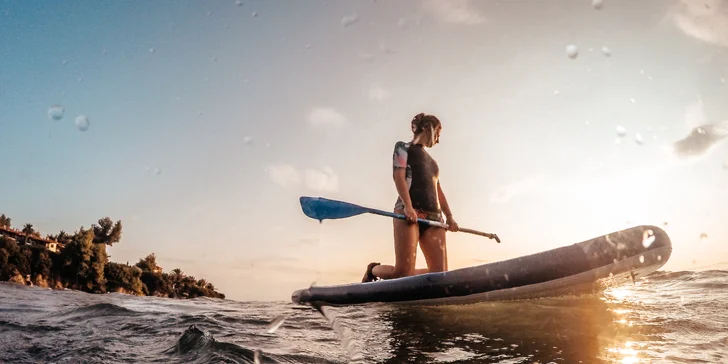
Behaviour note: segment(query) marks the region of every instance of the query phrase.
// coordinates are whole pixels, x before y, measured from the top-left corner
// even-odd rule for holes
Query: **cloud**
[[[728,120],[721,123],[715,124],[708,124],[702,125],[693,129],[688,136],[673,143],[672,148],[673,153],[680,157],[695,157],[707,154],[712,148],[724,142],[728,136]]]
[[[324,167],[321,171],[313,169],[308,169],[305,175],[306,185],[309,189],[320,192],[334,192],[338,191],[338,177],[332,169],[328,167]]]
[[[369,91],[369,98],[370,100],[379,101],[383,101],[390,98],[392,94],[388,91],[384,89],[380,88],[371,88]]]
[[[687,106],[684,118],[686,129],[690,131],[687,136],[674,142],[666,150],[675,156],[683,158],[690,157],[699,157],[708,155],[713,148],[728,139],[728,121],[716,123],[708,123],[704,110],[702,100],[698,99]]]
[[[495,191],[491,196],[491,202],[508,202],[514,197],[535,189],[545,184],[547,178],[540,176],[533,176],[504,186]]]
[[[301,179],[300,172],[296,168],[291,165],[285,164],[280,164],[276,165],[271,165],[266,168],[269,178],[276,184],[285,188],[291,188],[296,186],[301,183]]]
[[[319,192],[338,192],[338,176],[332,168],[326,167],[320,169],[309,168],[302,172],[294,166],[287,164],[278,164],[266,166],[266,171],[270,179],[276,184],[287,189],[291,189],[300,186],[303,182],[306,188]]]
[[[469,0],[450,0],[446,1],[438,0],[426,0],[423,4],[423,8],[430,13],[438,20],[442,22],[455,24],[470,25],[480,24],[485,22],[485,17],[472,7],[472,2]]]
[[[317,127],[320,126],[332,125],[333,126],[338,126],[342,125],[346,123],[346,119],[344,116],[332,109],[326,108],[316,108],[308,115],[307,119],[310,124]]]
[[[687,35],[702,41],[724,47],[728,47],[728,3],[724,0],[706,0],[702,1],[688,0],[680,0],[668,14],[677,27]]]

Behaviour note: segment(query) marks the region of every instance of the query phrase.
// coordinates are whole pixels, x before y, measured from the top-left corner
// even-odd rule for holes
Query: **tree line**
[[[170,273],[164,273],[158,265],[154,253],[142,258],[134,265],[110,262],[105,248],[120,242],[122,234],[122,221],[113,222],[109,217],[104,217],[87,229],[83,227],[72,234],[61,231],[55,235],[47,235],[46,239],[58,242],[61,249],[57,252],[52,252],[44,245],[32,243],[28,236],[40,238],[41,234],[35,230],[32,224],[25,224],[21,232],[26,235],[17,240],[5,235],[0,230],[0,281],[11,281],[25,284],[32,283],[39,286],[57,289],[67,288],[93,293],[119,292],[131,294],[176,298],[210,297],[225,298],[224,294],[218,292],[213,284],[201,279],[186,275],[179,269],[175,269]],[[12,229],[11,219],[2,213],[0,217],[0,228]]]

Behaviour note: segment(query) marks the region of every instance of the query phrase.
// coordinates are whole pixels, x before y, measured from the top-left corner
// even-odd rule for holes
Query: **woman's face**
[[[429,147],[433,147],[435,145],[439,143],[439,140],[442,128],[439,124],[438,126],[434,127],[430,127],[426,132],[427,133],[429,138],[428,137],[429,142],[427,146]]]

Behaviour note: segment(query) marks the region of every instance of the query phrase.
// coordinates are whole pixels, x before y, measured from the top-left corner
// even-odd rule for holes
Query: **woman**
[[[395,266],[370,263],[361,282],[368,282],[380,279],[390,279],[431,272],[442,272],[447,270],[446,229],[416,223],[418,218],[443,222],[443,212],[450,231],[458,231],[458,226],[453,217],[439,182],[439,169],[437,163],[424,148],[430,148],[439,143],[439,138],[442,127],[439,118],[421,113],[412,118],[411,125],[414,136],[411,142],[396,142],[393,158],[393,178],[399,195],[393,212],[406,215],[406,220],[394,219]],[[416,252],[418,241],[427,263],[427,269],[415,269]]]

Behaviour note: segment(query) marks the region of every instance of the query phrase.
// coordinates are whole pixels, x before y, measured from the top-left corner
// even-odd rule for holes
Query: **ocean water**
[[[0,363],[346,363],[358,357],[369,363],[720,363],[728,363],[728,271],[713,270],[697,272],[657,272],[635,283],[606,289],[603,293],[586,296],[485,303],[461,306],[411,307],[378,304],[359,307],[326,308],[324,316],[316,310],[286,302],[242,302],[214,299],[177,300],[116,294],[94,295],[68,290],[60,291],[0,283]]]

